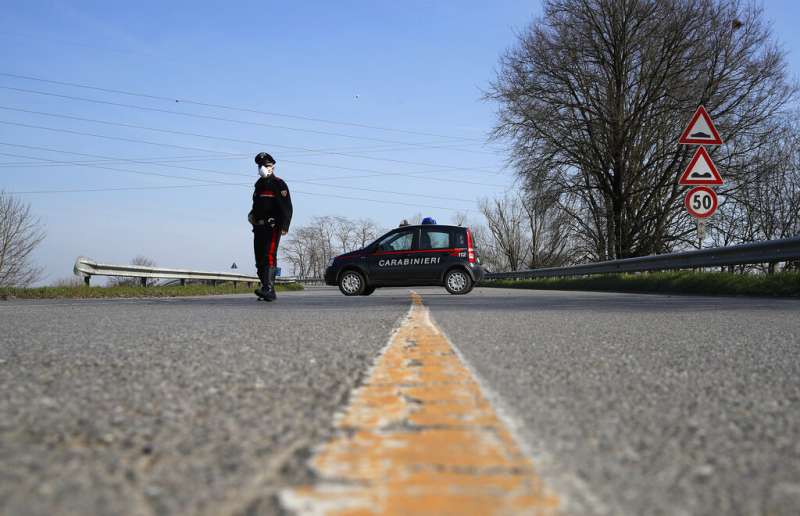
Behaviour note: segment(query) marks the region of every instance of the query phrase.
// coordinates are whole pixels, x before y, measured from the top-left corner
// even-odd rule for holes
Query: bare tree
[[[728,181],[726,195],[750,181],[749,159],[769,138],[773,119],[796,97],[797,87],[787,80],[784,53],[774,44],[760,8],[737,0],[544,0],[544,16],[521,35],[517,45],[503,56],[498,76],[486,97],[500,102],[495,138],[507,138],[511,145],[511,163],[526,182],[552,186],[574,203],[566,209],[593,259],[619,258],[663,252],[688,243],[693,232],[692,220],[683,211],[677,178],[691,157],[691,149],[675,144],[678,136],[699,103],[709,109],[727,143],[712,152]]]
[[[301,277],[322,277],[330,259],[336,255],[358,249],[373,241],[378,235],[378,229],[375,223],[367,219],[353,221],[344,217],[334,216],[313,217],[308,225],[295,228],[281,247],[282,257],[291,264],[294,275]]]
[[[498,272],[507,270],[506,262],[497,245],[491,232],[488,227],[482,224],[472,223],[468,226],[473,236],[475,250],[482,266],[492,272]]]
[[[507,270],[506,260],[500,251],[491,232],[486,225],[469,218],[466,213],[457,213],[455,222],[464,227],[468,227],[472,235],[474,248],[477,256],[482,266],[486,269],[493,272]]]
[[[760,240],[782,239],[797,235],[800,231],[800,136],[796,125],[787,127],[785,132],[778,134],[774,140],[765,146],[763,153],[764,159],[754,164],[755,180],[748,183],[742,190],[741,200],[749,209],[754,232]]]
[[[467,212],[463,211],[457,211],[452,217],[452,223],[457,226],[465,226],[468,219],[468,216]]]
[[[752,173],[749,181],[742,184],[728,199],[727,204],[733,204],[733,208],[725,212],[735,211],[738,217],[735,223],[740,229],[736,239],[736,243],[758,240],[769,240],[787,238],[800,234],[800,127],[794,119],[789,119],[783,126],[774,130],[771,139],[750,159]],[[776,263],[771,263],[764,267],[755,267],[771,273],[775,271]]]
[[[312,273],[316,243],[315,232],[310,228],[304,227],[294,228],[291,235],[281,247],[282,256],[292,265],[294,275],[302,278],[313,277]]]
[[[333,228],[333,232],[339,249],[348,252],[355,249],[354,244],[356,240],[356,228],[354,224],[345,217],[337,216],[332,218]]]
[[[32,264],[31,254],[43,240],[45,235],[41,228],[40,223],[32,214],[30,210],[30,205],[0,190],[0,287],[27,287],[41,278],[42,269]]]
[[[336,244],[336,226],[334,217],[326,216],[312,218],[309,228],[311,228],[315,237],[317,245],[313,249],[312,260],[314,277],[322,277],[328,261],[343,249]]]
[[[722,201],[716,214],[709,221],[709,241],[713,247],[722,247],[756,240],[751,211],[742,203],[726,197]]]
[[[525,211],[518,197],[506,195],[502,198],[482,199],[479,203],[479,208],[486,220],[493,238],[493,242],[497,251],[504,259],[506,268],[511,271],[518,270],[523,264],[525,260],[529,243],[526,233],[525,222]]]
[[[573,229],[570,224],[568,212],[562,208],[561,196],[557,190],[551,187],[550,189],[527,190],[522,203],[527,217],[529,248],[527,254],[527,264],[529,268],[539,268],[565,265],[573,259],[575,246],[572,236]]]
[[[354,238],[355,236],[354,245],[358,248],[362,248],[376,239],[377,239],[381,232],[375,222],[371,220],[362,218],[354,222]]]

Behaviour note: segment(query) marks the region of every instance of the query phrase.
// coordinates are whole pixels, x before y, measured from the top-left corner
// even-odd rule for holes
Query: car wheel
[[[366,296],[368,296],[374,293],[376,287],[368,287],[366,288],[365,288],[361,295]]]
[[[357,271],[350,270],[343,273],[339,280],[339,288],[342,293],[347,296],[355,296],[360,295],[364,292],[366,285],[365,280],[363,275]]]
[[[451,294],[457,295],[468,294],[472,289],[474,284],[468,273],[462,269],[451,269],[446,275],[444,279],[444,285],[447,291]]]

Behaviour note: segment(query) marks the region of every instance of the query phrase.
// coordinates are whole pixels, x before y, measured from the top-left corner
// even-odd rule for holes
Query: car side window
[[[459,248],[463,248],[467,247],[466,230],[455,230],[455,243],[454,247]]]
[[[381,251],[402,251],[411,250],[413,242],[413,230],[409,230],[389,235],[379,243],[378,248]]]
[[[446,230],[423,229],[421,238],[420,249],[446,249],[450,248],[450,232]]]

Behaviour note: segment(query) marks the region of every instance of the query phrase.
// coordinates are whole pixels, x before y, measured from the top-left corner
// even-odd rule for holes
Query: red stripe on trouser
[[[276,267],[276,262],[275,255],[277,239],[279,233],[277,228],[273,228],[271,240],[267,258],[267,263],[269,267]]]

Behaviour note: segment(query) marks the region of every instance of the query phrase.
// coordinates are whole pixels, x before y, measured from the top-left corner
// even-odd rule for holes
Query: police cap
[[[261,152],[255,156],[255,163],[260,166],[270,165],[271,164],[275,164],[276,162],[271,155],[265,152]]]

